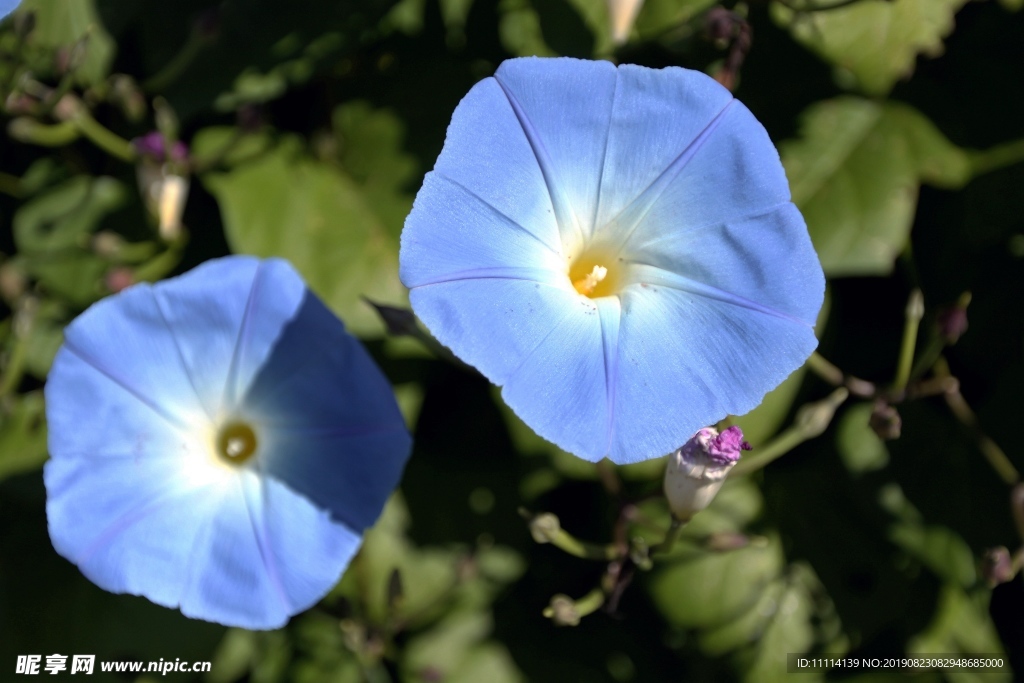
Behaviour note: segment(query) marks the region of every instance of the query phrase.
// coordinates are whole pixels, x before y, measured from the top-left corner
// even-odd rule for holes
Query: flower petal
[[[629,287],[622,298],[623,313],[619,342],[619,371],[617,377],[614,434],[609,456],[616,463],[633,462],[680,447],[680,434],[690,434],[731,414],[742,415],[757,406],[766,394],[802,363],[818,344],[811,327],[801,321],[675,288],[669,280],[664,284]]]
[[[172,286],[161,284],[152,289],[167,327],[173,334],[190,377],[211,416],[230,412],[274,348],[282,329],[294,316],[307,290],[300,277],[287,262],[277,259],[263,261],[250,257],[234,257],[206,262],[189,273],[188,277],[175,280]]]
[[[561,242],[548,188],[534,152],[505,93],[494,79],[485,79],[473,87],[455,110],[443,150],[435,165],[433,173],[462,188],[501,215],[531,233],[541,242],[556,250]]]
[[[573,290],[532,281],[496,278],[461,280],[418,287],[411,292],[410,299],[418,316],[431,331],[460,358],[475,367],[495,384],[504,385],[522,363],[544,340],[558,326],[578,309],[588,308],[586,301]]]
[[[672,233],[737,219],[761,215],[790,201],[789,186],[778,155],[765,130],[742,103],[734,100],[715,117],[694,141],[642,192],[605,227],[626,250]]]
[[[560,59],[525,58],[505,61],[494,76],[509,100],[543,171],[565,245],[567,235],[590,236],[594,229],[611,114],[616,92],[617,68],[609,62]],[[504,178],[513,170],[498,167],[498,178]],[[469,134],[476,138],[477,130]]]
[[[691,282],[690,291],[728,300],[753,309],[759,308],[796,319],[813,326],[824,297],[824,279],[801,214],[793,204],[787,202],[763,214],[695,228],[677,230],[639,246],[630,246],[632,262],[654,266],[647,269],[634,269],[630,278],[650,283],[665,282],[665,271]]]
[[[525,357],[503,388],[502,395],[507,404],[540,435],[570,452],[592,461],[600,460],[608,451],[611,424],[610,377],[615,362],[618,331],[618,300],[614,298],[599,299],[597,304],[578,296],[579,302],[570,315],[557,325],[531,353]]]
[[[182,612],[186,615],[254,629],[276,628],[285,624],[290,616],[306,609],[319,600],[339,579],[361,542],[361,536],[279,482],[247,472],[221,500],[219,507],[211,518],[209,533],[197,539],[191,563],[205,570],[194,574],[181,601]]]
[[[101,300],[67,327],[62,352],[69,365],[86,364],[117,385],[172,423],[183,426],[194,420],[196,415],[205,413],[206,409],[184,363],[181,350],[160,309],[151,286],[138,285],[122,292],[119,296]],[[82,418],[87,418],[94,406],[79,403],[77,410]],[[83,381],[80,386],[87,386],[89,381]],[[139,334],[140,329],[146,330],[146,334]]]
[[[277,478],[359,532],[374,522],[400,478],[412,444],[388,381],[358,341],[346,333],[332,313],[312,294],[308,293],[288,324],[282,329],[272,352],[252,381],[239,409],[260,429],[259,467],[263,474]]]
[[[599,228],[608,224],[675,164],[685,160],[685,156],[709,129],[717,118],[733,100],[729,91],[711,78],[700,72],[674,67],[657,70],[630,65],[623,65],[618,68],[618,80],[601,174],[600,201],[596,224]]]
[[[535,264],[536,269],[552,271],[538,274],[539,279],[565,278],[566,263],[555,242],[553,246],[499,211],[471,191],[444,175],[434,172],[427,175],[403,230],[401,241],[401,276],[404,283],[411,288],[439,282],[465,278],[483,270],[498,270],[519,267],[523,264]],[[436,225],[438,215],[444,217],[445,229],[438,232]]]

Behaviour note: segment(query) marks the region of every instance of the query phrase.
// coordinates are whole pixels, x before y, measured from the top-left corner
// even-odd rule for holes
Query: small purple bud
[[[194,22],[194,29],[197,35],[202,39],[206,41],[214,41],[219,37],[223,21],[221,10],[217,7],[213,7],[201,13]]]
[[[892,406],[883,402],[879,402],[875,404],[872,414],[869,419],[869,424],[872,430],[883,440],[893,440],[899,438],[901,434],[902,424],[901,417],[896,409]]]
[[[1010,553],[1006,547],[1002,546],[988,549],[983,556],[981,570],[982,575],[991,588],[1012,580],[1016,573]]]
[[[946,344],[951,345],[955,344],[959,339],[968,329],[968,323],[966,307],[957,305],[941,310],[936,320],[939,332]]]
[[[726,429],[720,434],[712,428],[701,429],[685,444],[670,456],[664,480],[664,491],[670,508],[675,518],[683,522],[689,521],[693,515],[707,507],[720,489],[728,473],[740,458],[741,451],[752,449],[744,439],[740,427],[733,426]]]
[[[168,160],[165,152],[165,146],[164,139],[161,133],[155,131],[141,137],[133,139],[132,143],[135,148],[140,154],[151,158],[158,162],[163,162]],[[188,155],[188,148],[182,141],[177,141],[172,145],[170,157],[170,161],[184,161]]]

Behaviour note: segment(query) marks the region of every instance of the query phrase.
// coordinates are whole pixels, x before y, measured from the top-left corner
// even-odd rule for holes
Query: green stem
[[[919,289],[914,289],[911,293],[905,311],[905,323],[901,348],[894,385],[894,389],[898,392],[904,391],[910,378],[914,355],[920,323],[924,313],[924,305],[922,293]]]
[[[34,315],[28,311],[22,310],[16,315],[25,315],[30,318],[25,325],[16,324],[12,326],[12,334],[14,338],[14,344],[0,378],[0,397],[8,396],[18,388],[24,375],[28,357],[31,330],[34,325]]]
[[[125,140],[97,122],[83,106],[70,120],[80,132],[97,146],[113,156],[129,163],[134,163],[136,156],[135,150],[129,141]]]
[[[578,613],[580,617],[586,616],[598,610],[605,603],[605,593],[599,588],[595,588],[586,595],[575,602]]]
[[[149,92],[162,92],[179,78],[196,59],[209,41],[197,31],[193,30],[185,43],[176,55],[158,72],[143,83],[143,88]]]
[[[815,351],[811,355],[806,362],[808,368],[826,382],[835,386],[842,386],[845,378],[843,371]]]
[[[740,460],[729,473],[728,477],[737,477],[759,470],[805,441],[820,435],[826,430],[839,406],[849,397],[850,393],[845,387],[839,387],[823,400],[805,405],[798,411],[793,425],[763,447],[759,448],[755,453]]]
[[[550,543],[569,554],[582,559],[609,561],[615,559],[618,555],[618,549],[613,545],[604,545],[578,540],[562,528],[550,535]]]
[[[910,374],[911,379],[917,379],[921,377],[933,366],[945,347],[945,342],[938,335],[930,340],[925,348],[920,354],[918,360],[913,365]]]
[[[179,265],[183,252],[188,240],[186,231],[183,230],[177,240],[169,244],[168,248],[147,262],[138,267],[133,274],[136,282],[154,282],[163,278],[171,272]]]
[[[845,387],[854,395],[867,398],[875,396],[876,388],[874,384],[866,380],[846,374],[840,369],[822,356],[818,352],[814,352],[807,360],[806,364],[808,368],[826,382],[837,387]]]
[[[756,453],[742,458],[729,473],[729,477],[738,477],[758,470],[785,454],[808,439],[801,428],[794,426],[784,431],[765,446],[758,449]]]
[[[979,448],[986,460],[1001,479],[1011,487],[1021,481],[1020,473],[996,442],[983,431],[976,415],[957,388],[957,390],[945,393],[944,397],[950,410],[959,421],[970,429],[974,433]],[[948,365],[941,355],[935,364],[935,375],[941,378],[950,376]]]
[[[652,555],[656,553],[670,553],[682,530],[686,523],[678,519],[673,516],[671,524],[667,531],[664,539],[659,543],[651,547],[649,553]]]
[[[50,125],[42,123],[34,119],[26,117],[19,117],[10,121],[8,125],[8,135],[17,141],[47,147],[61,147],[71,144],[80,137],[79,129],[71,122],[64,122]]]
[[[1024,161],[1024,138],[992,147],[984,151],[975,151],[970,153],[970,164],[972,176],[976,176],[1019,163]]]

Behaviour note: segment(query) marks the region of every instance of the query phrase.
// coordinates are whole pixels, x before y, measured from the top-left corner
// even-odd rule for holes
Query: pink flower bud
[[[684,445],[670,456],[664,480],[664,491],[670,508],[675,518],[684,522],[709,505],[721,487],[728,473],[739,459],[742,450],[750,450],[750,445],[743,440],[742,429],[733,425],[720,434],[713,428],[702,428]]]

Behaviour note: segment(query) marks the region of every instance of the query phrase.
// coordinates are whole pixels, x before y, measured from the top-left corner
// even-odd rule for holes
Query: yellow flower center
[[[221,427],[216,438],[216,452],[224,460],[234,465],[241,465],[251,458],[257,448],[258,442],[255,432],[249,424],[235,421],[227,423]]]
[[[578,293],[593,299],[617,294],[620,288],[620,279],[621,269],[615,255],[595,250],[583,252],[575,261],[570,263],[568,275],[573,286]]]

